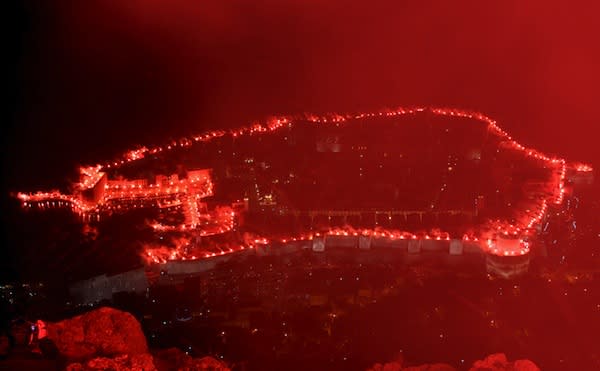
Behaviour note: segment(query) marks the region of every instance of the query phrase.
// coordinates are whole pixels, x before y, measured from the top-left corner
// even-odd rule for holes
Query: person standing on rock
[[[60,369],[58,363],[54,360],[46,358],[44,352],[40,348],[38,352],[34,350],[38,341],[33,339],[37,336],[35,327],[31,322],[21,319],[17,319],[11,322],[9,337],[11,345],[8,355],[4,361],[0,362],[0,371],[9,370],[56,370]]]

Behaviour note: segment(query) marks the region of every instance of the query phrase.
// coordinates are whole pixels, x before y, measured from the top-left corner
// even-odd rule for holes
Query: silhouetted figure
[[[10,326],[10,337],[11,347],[8,359],[18,358],[23,359],[38,359],[42,356],[32,353],[29,345],[33,331],[32,324],[22,319],[17,319],[12,322]]]
[[[0,370],[30,370],[34,371],[39,370],[58,370],[58,363],[49,359],[44,359],[42,352],[33,352],[30,346],[34,332],[35,326],[31,323],[22,319],[17,319],[12,322],[10,326],[10,335],[9,333],[10,349],[8,355],[5,360],[0,362]],[[46,344],[44,347],[48,347]]]

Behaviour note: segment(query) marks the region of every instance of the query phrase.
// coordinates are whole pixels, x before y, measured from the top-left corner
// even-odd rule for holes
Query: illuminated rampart
[[[200,200],[213,194],[213,184],[207,170],[189,172],[187,178],[165,177],[151,185],[142,180],[124,180],[108,179],[106,172],[143,159],[148,155],[165,154],[173,150],[191,147],[196,143],[204,143],[226,137],[236,138],[250,136],[265,135],[303,123],[322,126],[352,124],[348,121],[382,117],[394,117],[427,114],[436,116],[465,118],[473,120],[484,126],[489,133],[500,138],[507,148],[529,159],[533,159],[553,174],[545,183],[536,184],[538,197],[521,210],[513,210],[516,217],[509,221],[500,219],[486,221],[485,225],[474,229],[473,233],[455,237],[439,229],[435,232],[423,233],[396,230],[353,228],[349,226],[323,231],[278,237],[248,236],[235,247],[218,248],[193,255],[185,253],[186,240],[166,253],[161,248],[149,248],[144,257],[152,262],[209,257],[268,244],[274,240],[285,243],[289,241],[310,240],[322,236],[360,236],[398,240],[448,240],[476,241],[483,250],[498,256],[518,256],[527,254],[530,250],[528,239],[545,216],[551,206],[561,204],[565,196],[565,184],[567,172],[588,173],[593,170],[589,165],[568,162],[564,159],[547,155],[534,149],[523,146],[497,125],[496,121],[480,113],[444,108],[401,108],[371,113],[288,116],[271,119],[264,123],[231,130],[219,130],[184,138],[166,145],[140,148],[126,152],[122,158],[94,166],[81,169],[81,182],[76,185],[74,194],[63,194],[59,192],[40,192],[29,194],[19,193],[18,197],[25,208],[40,207],[65,206],[82,215],[97,215],[108,211],[147,207],[164,208],[174,204],[183,207],[186,222],[177,226],[170,226],[157,223],[152,226],[158,231],[197,231],[203,216],[200,210]],[[201,229],[200,235],[205,236],[228,232],[233,229],[236,215],[231,209],[216,214],[219,221],[216,227]],[[503,243],[508,237],[515,239],[515,243]]]

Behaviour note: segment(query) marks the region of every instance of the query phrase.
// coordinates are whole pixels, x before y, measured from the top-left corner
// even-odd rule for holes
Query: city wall
[[[501,257],[491,257],[482,250],[478,242],[453,239],[393,239],[386,237],[326,235],[314,238],[310,240],[294,241],[264,245],[231,253],[203,259],[182,261],[171,261],[157,266],[161,275],[157,284],[166,285],[181,283],[185,278],[208,272],[214,269],[220,264],[234,258],[241,258],[249,256],[291,256],[302,251],[310,251],[318,255],[334,254],[354,250],[361,253],[356,258],[358,263],[377,260],[377,256],[382,255],[382,259],[390,256],[403,257],[403,261],[418,263],[433,257],[443,257],[442,261],[455,262],[466,261],[474,261],[486,266],[488,272],[507,278],[516,273],[520,274],[527,271],[529,257],[522,257],[516,262],[509,261]],[[90,304],[105,300],[110,300],[116,292],[131,292],[142,293],[150,286],[145,270],[141,268],[112,276],[102,275],[75,283],[70,288],[70,292],[76,302],[84,304]]]

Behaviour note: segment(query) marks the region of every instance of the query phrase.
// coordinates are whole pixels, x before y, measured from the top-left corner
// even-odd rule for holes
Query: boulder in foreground
[[[81,361],[96,357],[111,357],[124,354],[131,355],[148,353],[147,343],[139,322],[129,313],[107,307],[103,307],[73,318],[54,323],[47,323],[48,338],[54,342],[61,355],[69,361]]]
[[[127,355],[123,355],[112,358],[100,357],[92,359],[84,363],[73,363],[67,366],[66,371],[103,371],[107,370],[130,371],[157,371],[150,354],[140,354],[131,356]]]
[[[103,307],[73,318],[47,325],[48,336],[56,345],[60,354],[70,363],[67,367],[67,371],[100,371],[106,370],[131,371],[230,371],[226,364],[211,357],[193,358],[176,348],[156,351],[154,355],[149,354],[147,343],[140,324],[134,316],[129,313],[107,307]]]
[[[519,360],[512,362],[508,361],[506,355],[502,353],[498,353],[487,356],[484,360],[475,361],[470,371],[540,371],[540,368],[536,364],[529,360]]]

